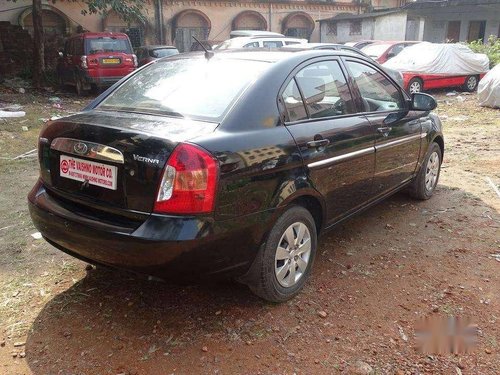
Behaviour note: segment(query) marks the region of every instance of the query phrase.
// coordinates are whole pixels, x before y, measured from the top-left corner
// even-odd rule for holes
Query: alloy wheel
[[[438,153],[434,151],[430,156],[427,164],[426,171],[425,182],[426,190],[430,192],[434,189],[437,182],[439,172],[440,162]]]
[[[284,287],[292,287],[300,280],[305,273],[308,265],[311,253],[311,236],[308,228],[303,222],[296,222],[289,226],[282,235],[277,247],[275,257],[275,275],[279,284]]]

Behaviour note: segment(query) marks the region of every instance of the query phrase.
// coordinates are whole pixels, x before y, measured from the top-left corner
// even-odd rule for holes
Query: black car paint
[[[407,185],[420,166],[430,143],[435,140],[444,148],[439,118],[426,112],[409,111],[409,97],[401,90],[408,109],[396,115],[404,133],[411,122],[417,123],[423,135],[417,149],[412,147],[413,167],[404,171],[404,176],[387,175],[378,182],[376,153],[320,170],[311,169],[306,165],[311,161],[351,152],[366,144],[375,146],[380,139],[375,127],[391,113],[365,114],[354,82],[349,77],[349,84],[360,113],[336,118],[289,124],[279,102],[279,95],[298,66],[325,59],[357,59],[376,67],[367,59],[340,52],[310,51],[277,58],[270,68],[239,99],[220,124],[205,124],[205,131],[195,134],[179,127],[174,141],[163,125],[189,121],[160,116],[103,112],[95,109],[102,99],[117,87],[118,83],[94,100],[82,113],[52,122],[42,130],[40,152],[42,156],[41,179],[29,194],[30,210],[35,225],[49,242],[62,250],[87,261],[119,267],[162,277],[191,278],[210,276],[236,277],[243,275],[249,268],[262,242],[280,213],[292,203],[300,203],[313,211],[319,232],[329,228]],[[194,143],[211,152],[219,160],[220,173],[215,211],[211,215],[195,216],[160,215],[151,213],[161,172],[171,151],[179,141]],[[106,144],[123,150],[127,162],[120,170],[121,192],[105,192],[96,187],[82,192],[70,181],[61,183],[46,167],[57,168],[57,153],[52,154],[48,147],[55,137],[69,137]],[[318,136],[330,138],[330,148],[323,150],[304,149],[302,144]],[[133,153],[161,160],[158,165],[134,164],[130,158]],[[395,147],[383,158],[389,163],[398,161],[405,149]],[[273,53],[256,52],[256,58],[274,60]],[[221,58],[239,58],[236,52],[217,53]],[[172,58],[204,58],[199,54],[187,54]],[[378,183],[388,186],[373,192]],[[136,169],[136,177],[130,176],[130,168]],[[346,137],[356,141],[342,143]]]

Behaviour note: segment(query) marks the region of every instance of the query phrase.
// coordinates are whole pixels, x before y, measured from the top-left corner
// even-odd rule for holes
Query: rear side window
[[[100,53],[105,53],[120,52],[130,54],[132,54],[132,49],[129,40],[123,38],[119,39],[115,37],[97,37],[99,38],[86,39],[85,42],[87,54],[90,55]]]
[[[301,91],[308,111],[311,118],[319,118],[336,116],[354,113],[355,109],[345,77],[337,61],[322,61],[308,66],[303,69],[296,75],[296,79]]]
[[[292,79],[282,94],[282,98],[286,108],[289,120],[292,122],[302,120],[308,118],[306,110],[304,106],[300,92],[296,83],[295,79]]]
[[[365,107],[365,111],[371,112],[395,110],[401,109],[404,107],[403,102],[403,98],[397,87],[388,79],[382,74],[376,70],[364,64],[352,61],[347,61],[347,65],[360,92]]]
[[[249,43],[243,46],[245,47],[242,48],[259,48],[259,43],[257,42],[251,42],[253,43]]]

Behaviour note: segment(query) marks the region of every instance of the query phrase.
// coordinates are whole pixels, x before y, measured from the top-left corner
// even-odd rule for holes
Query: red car
[[[381,64],[396,56],[405,48],[412,45],[416,44],[421,42],[415,41],[383,42],[381,41],[372,43],[360,49],[364,52],[364,53]]]
[[[63,52],[60,52],[60,57],[57,68],[58,77],[61,85],[74,85],[79,96],[94,88],[100,89],[110,86],[136,69],[138,65],[137,57],[133,52],[131,44],[127,35],[123,33],[118,33],[104,32],[98,33],[86,32],[71,37],[66,40]]]
[[[437,74],[425,74],[409,72],[402,72],[403,78],[403,87],[411,94],[421,92],[425,90],[441,88],[459,87],[463,90],[469,92],[474,92],[476,89],[480,80],[486,73],[482,73],[474,75],[459,75]]]
[[[399,71],[403,76],[403,87],[411,94],[431,89],[454,87],[459,87],[465,91],[472,92],[476,90],[479,80],[485,75],[489,68],[489,60],[487,56],[483,54],[474,53],[470,48],[462,44],[444,43],[433,43],[424,42],[407,48],[396,57],[384,64],[384,67]]]

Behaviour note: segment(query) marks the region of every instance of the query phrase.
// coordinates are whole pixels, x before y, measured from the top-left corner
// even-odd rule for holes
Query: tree
[[[136,20],[144,24],[146,20],[143,14],[144,6],[151,0],[49,0],[53,3],[59,1],[63,1],[83,4],[84,6],[81,12],[83,15],[92,14],[98,14],[105,15],[111,10],[117,13],[119,17],[126,21]],[[44,36],[42,18],[42,9],[41,0],[32,0],[33,34],[33,67],[32,71],[33,77],[33,83],[35,87],[40,88],[43,83],[45,72],[44,45]],[[18,0],[9,0],[15,2]]]

